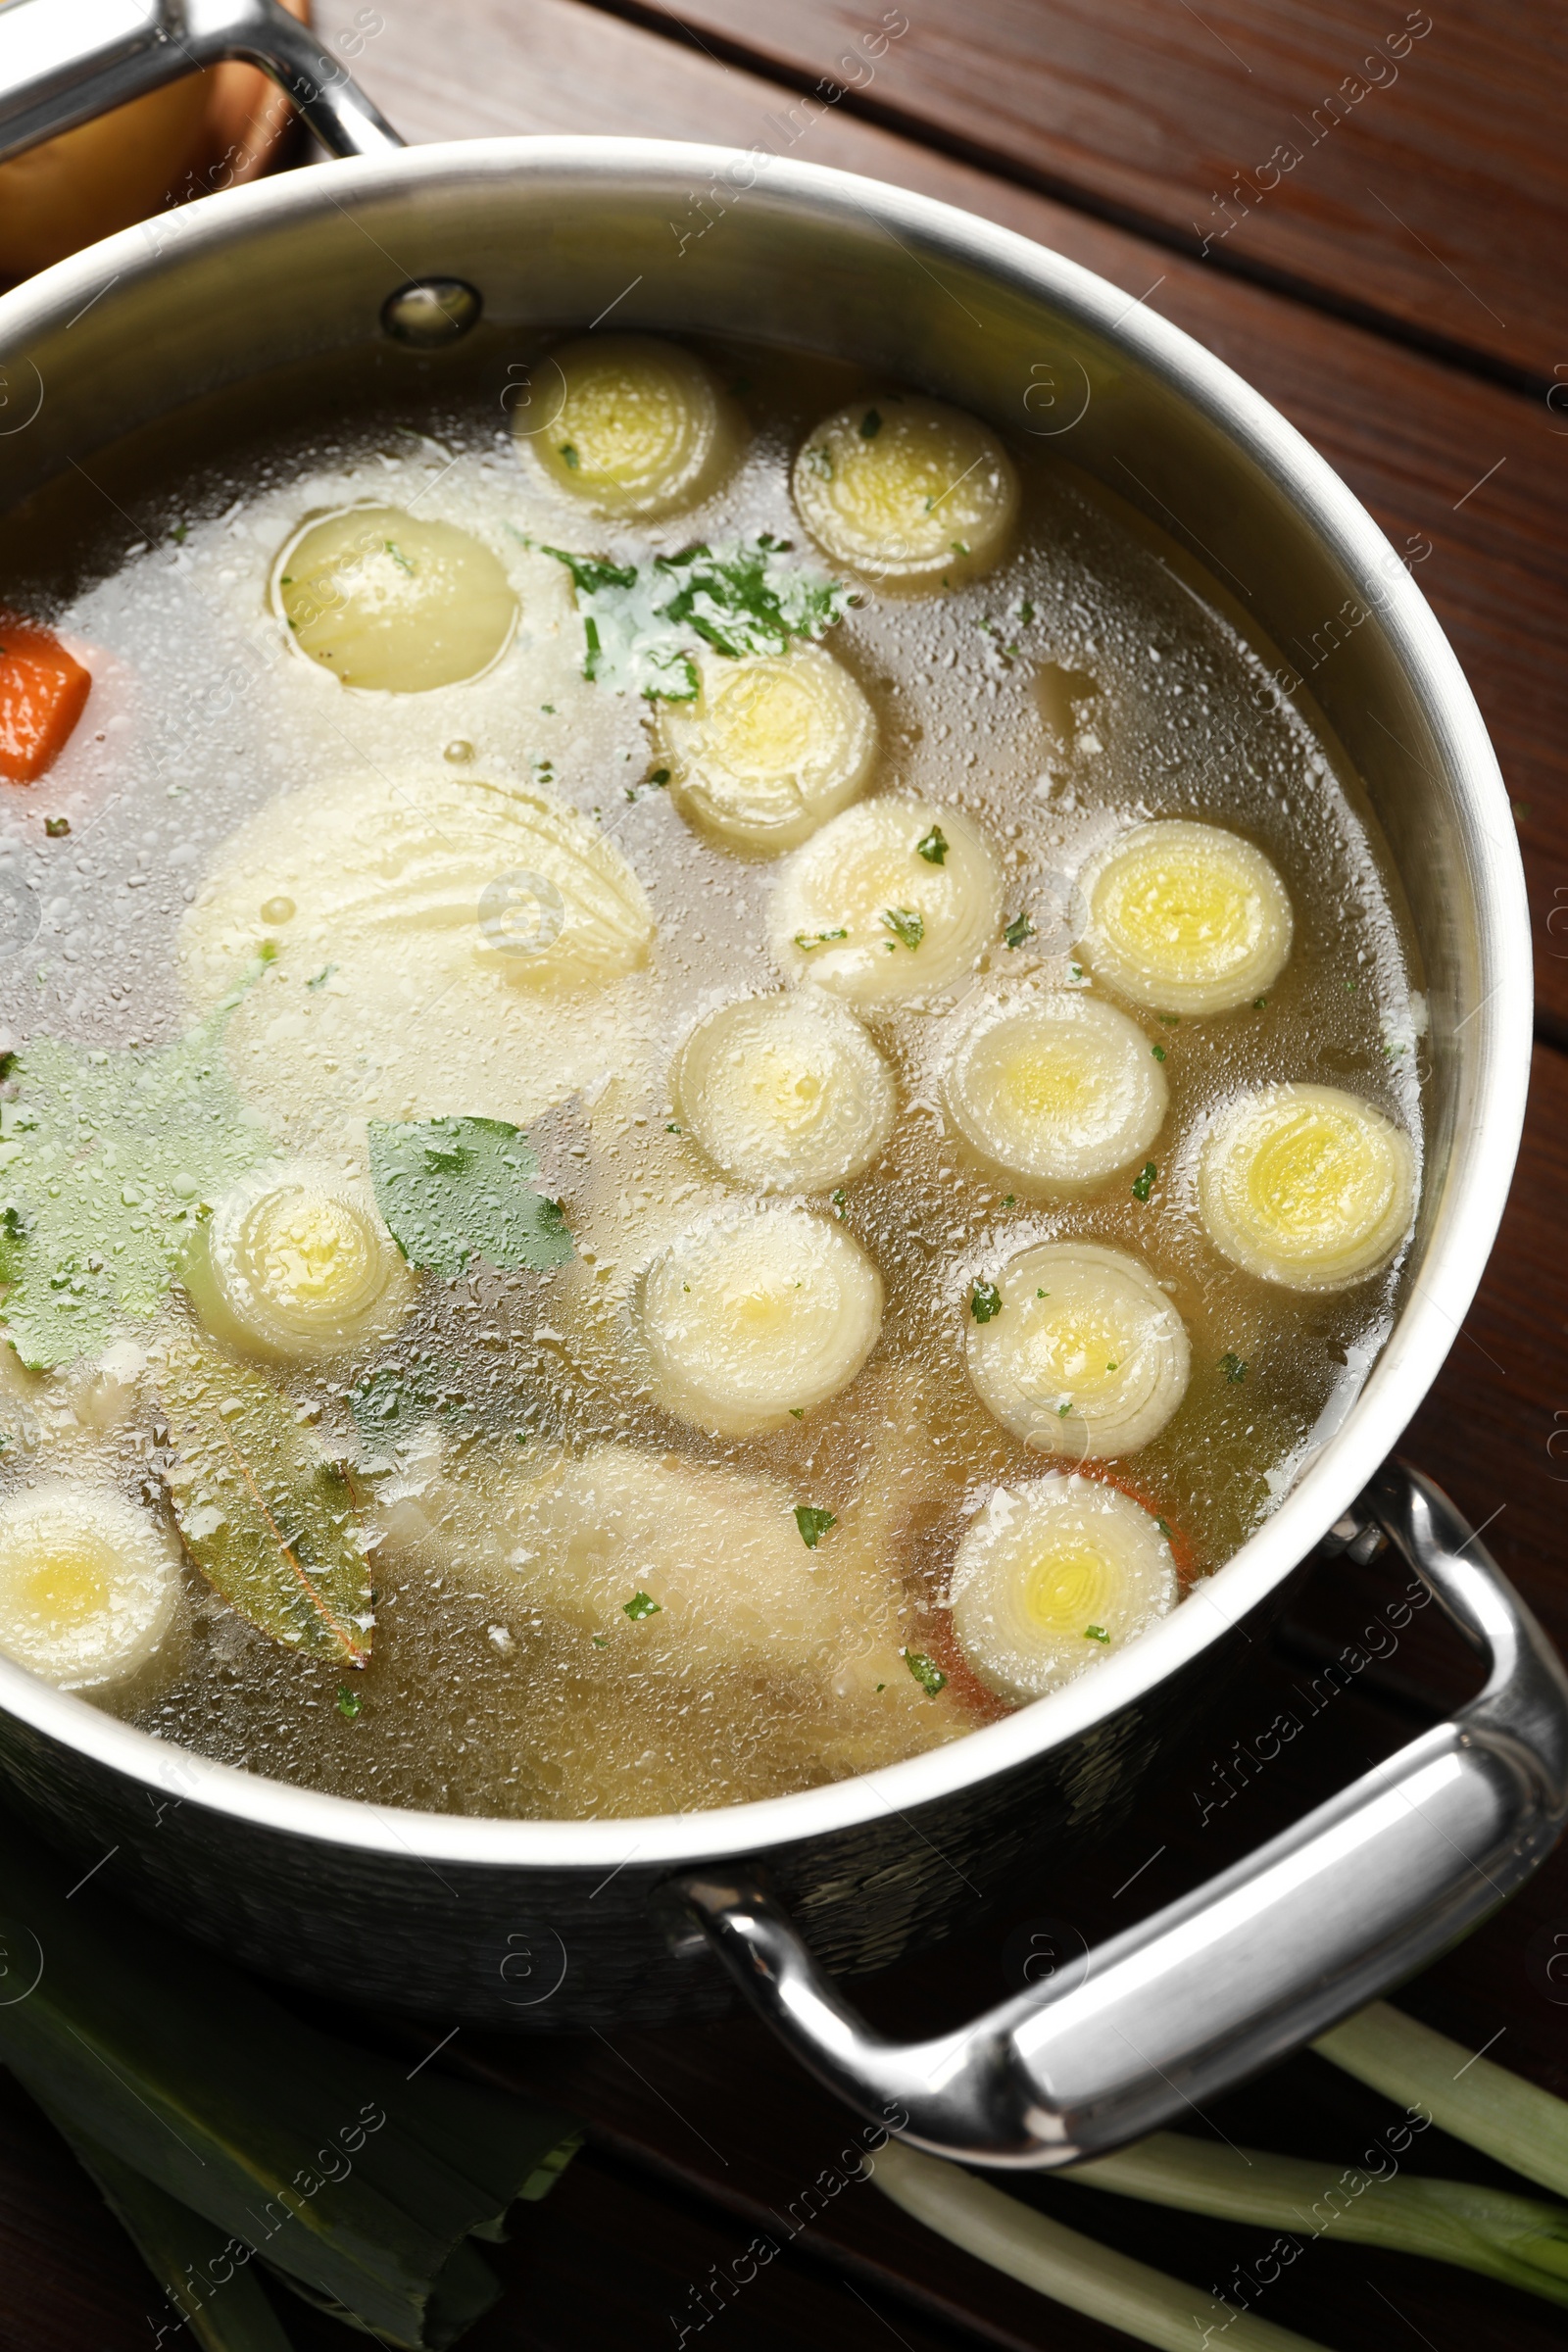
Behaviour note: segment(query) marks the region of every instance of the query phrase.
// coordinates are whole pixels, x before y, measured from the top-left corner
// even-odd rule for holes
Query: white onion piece
[[[814,1553],[801,1541],[791,1493],[774,1480],[603,1444],[517,1496],[504,1516],[505,1567],[529,1604],[543,1604],[615,1648],[668,1667],[702,1672],[736,1663],[780,1671],[832,1665],[850,1622],[824,1548]]]
[[[0,1650],[43,1679],[66,1689],[99,1688],[128,1679],[153,1655],[169,1627],[179,1594],[178,1548],[151,1515],[108,1490],[55,1480],[0,1501]]]
[[[1159,1435],[1185,1396],[1190,1373],[1190,1345],[1181,1315],[1145,1266],[1122,1251],[1086,1242],[1037,1244],[1009,1258],[995,1281],[1002,1307],[982,1323],[970,1314],[966,1336],[969,1374],[982,1400],[1004,1426],[1031,1446],[1069,1458],[1113,1458],[1133,1451]]]
[[[1080,874],[1073,903],[1074,937],[1096,975],[1143,1005],[1165,1012],[1206,1014],[1250,1003],[1274,981],[1290,955],[1294,925],[1291,905],[1277,871],[1263,853],[1245,839],[1218,826],[1179,819],[1142,823],[1114,839]]]
[[[986,1687],[1010,1701],[1030,1701],[1070,1681],[1144,1632],[1171,1609],[1177,1597],[1177,1578],[1169,1544],[1152,1515],[1113,1487],[1090,1478],[1056,1473],[1011,1488],[999,1488],[958,1547],[950,1587],[954,1631],[971,1667]]]
[[[368,1183],[320,1163],[299,1160],[260,1168],[221,1198],[197,1233],[183,1276],[203,1320],[216,1337],[244,1354],[265,1360],[309,1361],[334,1356],[387,1335],[412,1305],[415,1279],[380,1215]]]
[[[812,645],[797,645],[786,654],[730,661],[707,654],[700,660],[701,695],[695,706],[660,704],[655,731],[672,771],[672,790],[678,806],[700,827],[742,849],[768,856],[796,846],[862,791],[874,761],[877,734],[874,712],[858,684],[834,658]]]
[[[1144,1033],[1126,1014],[1078,991],[1031,993],[995,1002],[959,1024],[944,1074],[946,1100],[953,1118],[977,1152],[1007,1174],[1047,1183],[1085,1184],[1104,1177],[1145,1152],[1162,1124],[1167,1104],[1166,1080]]]
[[[944,404],[913,395],[882,394],[839,410],[816,425],[798,453],[793,471],[794,499],[806,528],[831,559],[898,588],[958,583],[991,570],[1005,551],[1017,510],[1019,485],[1011,463],[998,438],[974,417]]]
[[[774,957],[790,978],[810,980],[855,1004],[872,1006],[940,990],[969,971],[999,933],[1003,886],[996,855],[981,829],[958,810],[904,798],[880,798],[843,811],[790,858],[779,878],[770,918]],[[940,845],[940,857],[922,855],[920,844]]]
[[[1375,1106],[1340,1089],[1307,1083],[1270,1086],[1239,1098],[1221,1113],[1204,1141],[1199,1163],[1199,1206],[1207,1234],[1221,1251],[1245,1270],[1276,1284],[1302,1291],[1334,1291],[1361,1279],[1388,1261],[1409,1229],[1415,1196],[1415,1159],[1409,1137]]]
[[[654,1368],[654,1392],[666,1410],[711,1434],[739,1437],[776,1427],[847,1388],[874,1348],[880,1331],[883,1287],[876,1267],[840,1224],[801,1207],[783,1205],[728,1212],[699,1224],[677,1238],[647,1272],[642,1291],[642,1327]]]
[[[517,600],[501,562],[480,540],[449,523],[368,502],[311,519],[287,542],[273,567],[271,597],[296,648],[351,687],[403,693],[422,691],[474,678],[490,667],[510,644],[517,616]]]
[[[858,1174],[882,1151],[897,1107],[893,1079],[885,1061],[852,1013],[813,988],[734,1002],[710,1013],[693,1032],[677,1057],[672,1076],[673,1102],[683,1124],[727,1177],[764,1192],[810,1192],[830,1189]]]
[[[529,404],[515,412],[518,439],[551,484],[601,515],[651,518],[694,505],[713,491],[733,461],[739,434],[738,417],[702,359],[678,345],[650,337],[614,334],[580,338],[559,348],[532,368]],[[540,424],[542,411],[551,412],[554,421]]]

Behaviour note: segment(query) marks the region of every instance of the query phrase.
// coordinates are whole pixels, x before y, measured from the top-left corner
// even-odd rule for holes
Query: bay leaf
[[[265,1375],[181,1331],[172,1335],[153,1355],[162,1359],[158,1382],[176,1458],[168,1475],[175,1517],[189,1556],[221,1596],[275,1641],[314,1654],[363,1665],[370,1650],[372,1620],[369,1568],[359,1524],[357,1492],[342,1465],[328,1458],[288,1400]]]
[[[476,1255],[498,1269],[525,1267],[544,1272],[570,1259],[573,1247],[559,1204],[542,1197],[532,1182],[540,1164],[524,1134],[507,1121],[459,1115],[414,1123],[370,1121],[368,1131],[370,1175],[381,1213],[409,1263],[450,1280],[463,1272]]]

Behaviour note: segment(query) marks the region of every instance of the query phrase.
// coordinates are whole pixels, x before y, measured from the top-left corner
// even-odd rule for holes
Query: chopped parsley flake
[[[1065,1419],[1071,1411],[1071,1399],[1061,1401],[1057,1408],[1058,1417]]]
[[[847,1195],[843,1187],[834,1190],[830,1197],[831,1202],[840,1220],[843,1220],[847,1212]]]
[[[808,448],[805,454],[805,462],[808,469],[825,479],[833,479],[834,469],[831,454],[823,445],[816,444]]]
[[[336,1694],[336,1709],[346,1721],[352,1722],[358,1719],[362,1711],[363,1703],[360,1697],[346,1686],[340,1686]]]
[[[673,1122],[666,1123],[665,1131],[672,1134],[679,1135],[683,1133],[683,1129],[679,1123]]]
[[[847,928],[835,927],[810,934],[802,931],[794,935],[794,944],[804,952],[808,952],[816,947],[848,938]]]
[[[1252,1009],[1261,1011],[1266,1008],[1267,1003],[1267,998],[1261,996],[1252,1002]]]
[[[895,907],[882,910],[881,920],[905,947],[912,952],[918,948],[923,938],[925,929],[923,917],[918,911],[903,907]]]
[[[335,972],[337,968],[335,964],[328,963],[317,974],[305,982],[306,987],[313,991],[318,991]]]
[[[1162,1062],[1167,1058],[1166,1049],[1155,1043],[1151,1050],[1153,1057]]]
[[[70,836],[72,828],[69,819],[63,816],[45,818],[44,823],[45,834],[49,838],[61,838]]]
[[[666,787],[670,779],[670,771],[667,767],[662,766],[653,771],[647,780],[650,785],[657,787]]]
[[[575,470],[579,468],[580,463],[578,454],[574,446],[569,444],[561,445],[559,453],[568,469]]]
[[[383,542],[386,551],[401,568],[412,575],[416,566],[392,539],[388,539]]]
[[[934,824],[930,830],[915,846],[917,855],[929,863],[940,866],[945,862],[949,845],[939,825]]]
[[[1165,1520],[1161,1517],[1157,1517],[1155,1523],[1162,1537],[1169,1543],[1173,1541],[1171,1529]]]
[[[874,438],[881,431],[882,419],[876,408],[869,408],[860,420],[858,430],[860,438],[867,440]]]
[[[623,1606],[623,1613],[634,1621],[640,1621],[662,1612],[662,1606],[645,1592],[639,1591]]]
[[[1024,600],[1018,608],[1018,617],[1021,622],[1026,625],[1031,622],[1034,616],[1034,608],[1031,602]]]
[[[592,1645],[603,1648],[609,1645],[609,1636],[596,1635],[591,1638]]]
[[[1007,923],[1004,932],[1004,940],[1009,950],[1017,950],[1030,937],[1034,935],[1034,926],[1026,914],[1020,914]]]
[[[808,1548],[815,1548],[819,1541],[836,1523],[836,1513],[815,1506],[798,1505],[795,1510],[794,1516],[801,1538]]]
[[[1089,1625],[1085,1630],[1085,1637],[1102,1643],[1108,1645],[1110,1638],[1107,1632],[1098,1625]]]
[[[1158,1016],[1162,1024],[1170,1026],[1179,1025],[1181,1016],[1178,1014],[1161,1012]],[[1266,1000],[1258,999],[1255,1003],[1260,1006]]]
[[[1231,1384],[1239,1384],[1246,1379],[1248,1368],[1247,1363],[1233,1351],[1225,1351],[1220,1360],[1220,1367],[1227,1382]]]
[[[971,1314],[977,1323],[986,1323],[1002,1311],[1003,1301],[1000,1292],[995,1284],[981,1281],[973,1286],[970,1303]]]
[[[906,1649],[903,1653],[907,1669],[928,1695],[935,1698],[946,1686],[950,1678],[924,1653]]]
[[[1133,1196],[1142,1202],[1149,1202],[1157,1175],[1157,1165],[1151,1159],[1145,1165],[1131,1187]]]
[[[800,1420],[804,1417],[804,1408],[788,1408],[790,1413],[790,1417]]]

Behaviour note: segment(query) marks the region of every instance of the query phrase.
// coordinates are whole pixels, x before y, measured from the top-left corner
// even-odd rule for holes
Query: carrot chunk
[[[14,783],[29,784],[48,772],[79,720],[91,687],[91,675],[47,629],[0,612],[0,776]]]

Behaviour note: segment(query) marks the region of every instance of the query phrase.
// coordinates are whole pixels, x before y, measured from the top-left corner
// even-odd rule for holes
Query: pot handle
[[[1385,1535],[1492,1668],[1480,1696],[1239,1864],[1089,1954],[1083,1962],[956,2031],[924,2042],[897,2044],[871,2033],[817,1965],[757,1864],[683,1873],[670,1889],[756,2007],[813,2075],[870,2119],[933,2153],[993,2166],[1053,2167],[1106,2153],[1265,2067],[1417,1970],[1507,1898],[1548,1853],[1568,1817],[1568,1678],[1543,1632],[1443,1493],[1411,1468],[1388,1464],[1333,1535],[1361,1557]]]
[[[385,154],[405,144],[314,33],[274,0],[17,0],[0,10],[0,162],[198,70],[235,59],[261,67],[282,87],[318,137],[336,156]]]

